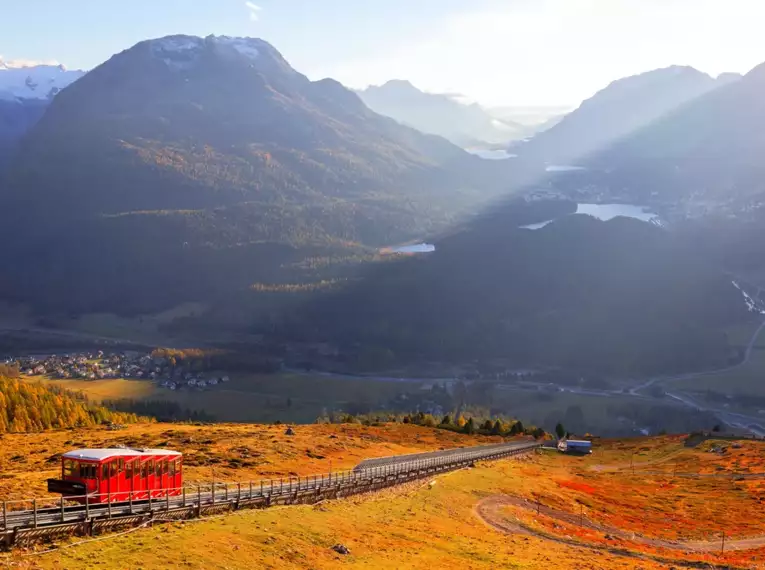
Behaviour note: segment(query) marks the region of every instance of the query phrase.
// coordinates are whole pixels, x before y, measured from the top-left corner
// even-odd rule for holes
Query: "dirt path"
[[[615,555],[639,559],[648,559],[662,563],[693,568],[710,568],[709,562],[699,562],[675,559],[628,550],[624,547],[603,545],[555,535],[541,530],[533,529],[519,521],[509,517],[503,512],[506,507],[522,508],[533,512],[537,511],[537,505],[528,500],[506,495],[495,495],[484,499],[476,506],[475,513],[483,522],[495,529],[505,533],[530,535],[576,547],[608,552]],[[715,553],[720,551],[721,545],[719,541],[701,541],[685,542],[646,538],[624,530],[599,524],[584,518],[581,523],[579,515],[553,509],[541,505],[539,512],[558,521],[601,532],[613,538],[652,547],[683,552],[687,554],[698,553]],[[726,540],[725,550],[748,550],[765,546],[765,535],[743,539]],[[716,568],[737,568],[723,565]]]

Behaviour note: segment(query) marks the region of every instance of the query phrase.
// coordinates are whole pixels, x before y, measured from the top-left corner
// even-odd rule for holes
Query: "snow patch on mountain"
[[[85,72],[80,70],[68,70],[61,65],[16,66],[9,62],[0,61],[0,99],[7,100],[34,99],[43,100],[52,98],[61,90],[83,76]]]
[[[211,36],[210,40],[216,44],[231,48],[240,54],[251,59],[257,59],[261,53],[257,47],[258,40],[248,38],[241,38],[222,36],[219,37]]]
[[[151,51],[156,58],[162,61],[170,68],[178,70],[187,70],[192,68],[198,61],[205,48],[211,48],[221,54],[237,57],[243,56],[251,60],[257,59],[260,55],[260,46],[265,44],[260,39],[220,36],[210,36],[203,38],[188,36],[171,36],[151,41]]]
[[[171,36],[151,41],[150,48],[153,56],[162,61],[171,69],[182,70],[187,70],[192,68],[197,61],[204,41],[200,38],[187,36]]]

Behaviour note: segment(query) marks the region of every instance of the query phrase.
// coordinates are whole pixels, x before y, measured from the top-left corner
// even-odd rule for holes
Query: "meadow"
[[[359,406],[375,409],[401,392],[420,392],[424,384],[384,382],[371,379],[357,380],[319,375],[280,373],[276,374],[231,374],[231,382],[204,391],[190,390],[173,391],[161,388],[146,380],[114,379],[101,380],[55,379],[44,377],[23,378],[28,381],[44,383],[85,394],[91,400],[97,402],[127,398],[137,400],[164,400],[178,403],[181,407],[191,410],[204,410],[218,421],[229,422],[285,422],[308,423],[313,422],[326,411],[350,403]]]
[[[681,436],[619,440],[596,440],[594,455],[582,458],[550,452],[485,464],[369,495],[300,506],[238,512],[200,520],[165,524],[41,554],[48,546],[8,554],[5,561],[17,568],[79,568],[85,565],[107,569],[184,567],[206,569],[271,568],[370,568],[571,569],[652,569],[675,567],[714,568],[757,568],[765,558],[765,521],[760,508],[765,492],[760,480],[740,481],[735,478],[703,479],[673,475],[673,464],[695,472],[730,474],[746,465],[754,468],[765,460],[764,442],[709,441],[689,448]],[[475,442],[462,435],[403,425],[368,427],[353,425],[300,427],[292,440],[276,426],[159,426],[133,426],[123,435],[97,430],[77,435],[93,444],[125,436],[157,445],[165,440],[194,457],[204,436],[207,457],[224,460],[245,447],[260,454],[263,465],[231,468],[226,475],[301,473],[327,469],[330,458],[334,465],[349,466],[361,458]],[[46,445],[42,436],[5,436],[4,440],[16,449],[24,441],[33,448]],[[206,477],[209,466],[189,467],[189,476]],[[733,546],[723,554],[718,546],[723,531]],[[350,555],[339,555],[331,548],[338,543],[348,547]],[[536,500],[555,516],[533,511]],[[510,499],[532,507],[512,506]],[[494,500],[495,510],[482,508]],[[751,546],[736,542],[751,539]],[[57,546],[70,546],[81,538]]]

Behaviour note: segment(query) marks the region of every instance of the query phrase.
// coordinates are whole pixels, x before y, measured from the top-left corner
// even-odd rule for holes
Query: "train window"
[[[148,460],[144,463],[143,470],[143,474],[144,478],[148,478],[149,474],[152,473],[153,469],[152,460]]]
[[[127,461],[125,464],[125,476],[130,479],[133,475],[133,461]]]
[[[174,461],[170,461],[168,464],[170,478],[175,476],[175,463]]]
[[[118,472],[120,473],[124,472],[125,468],[125,460],[121,458],[119,459],[118,460]]]
[[[117,474],[118,465],[117,461],[112,461],[110,464],[111,477],[115,477]]]
[[[73,476],[75,473],[75,462],[71,460],[65,460],[63,464],[63,477],[69,476]]]
[[[96,465],[81,463],[79,466],[80,478],[87,479],[93,479],[97,478],[97,467]]]
[[[108,479],[109,477],[109,465],[107,464],[103,464],[102,467],[102,471],[101,478],[104,479]]]
[[[155,464],[155,476],[161,476],[162,472],[162,462],[160,461],[156,461]]]

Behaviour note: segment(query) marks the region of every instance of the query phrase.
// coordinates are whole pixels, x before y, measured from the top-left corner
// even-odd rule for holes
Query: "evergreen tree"
[[[441,422],[441,425],[446,426],[452,426],[453,422],[451,416],[448,414],[443,417],[443,418]]]
[[[491,434],[494,435],[502,435],[503,431],[503,427],[502,422],[498,419],[497,419],[494,424],[491,430]]]
[[[561,423],[558,423],[555,428],[556,436],[557,434],[558,439],[563,439],[566,435],[566,431],[564,427]]]
[[[475,433],[475,426],[473,418],[472,417],[468,419],[463,428],[463,432],[466,434],[471,435]]]

